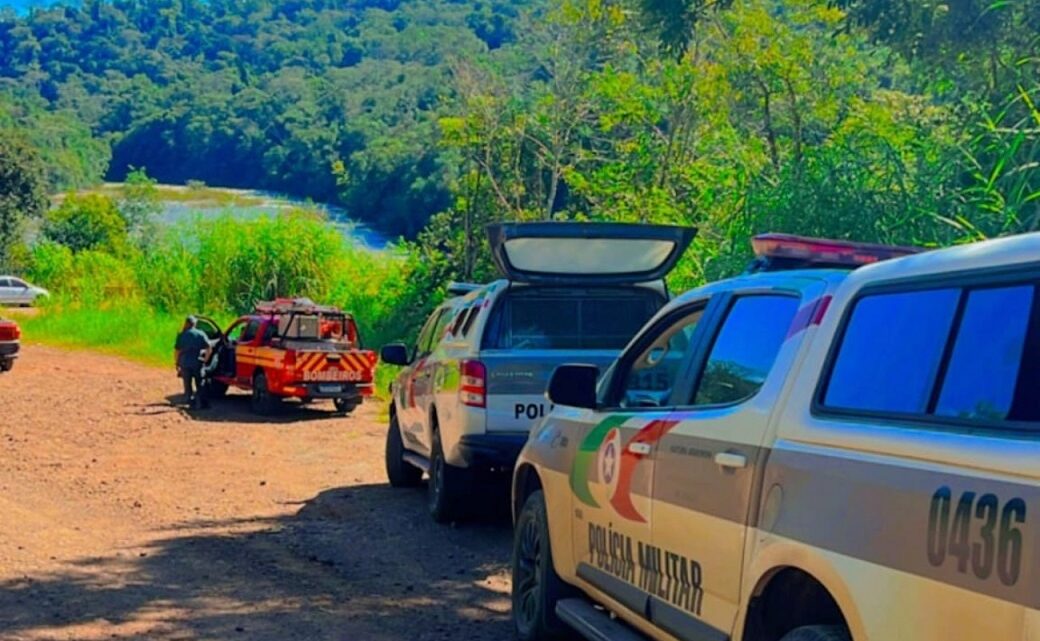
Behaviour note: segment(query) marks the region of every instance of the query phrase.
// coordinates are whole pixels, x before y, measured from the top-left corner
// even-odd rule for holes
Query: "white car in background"
[[[19,277],[0,275],[0,305],[11,305],[30,306],[35,304],[38,299],[49,297],[50,293],[45,289],[32,285]]]

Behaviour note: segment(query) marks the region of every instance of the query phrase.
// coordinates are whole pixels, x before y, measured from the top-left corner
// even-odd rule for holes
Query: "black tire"
[[[433,437],[433,450],[431,459],[428,488],[428,510],[434,521],[438,523],[449,523],[462,517],[461,501],[465,490],[466,470],[452,466],[445,461],[439,433],[434,430]]]
[[[10,371],[13,367],[14,362],[13,359],[0,359],[0,372],[6,372]]]
[[[403,456],[405,451],[396,414],[392,413],[389,424],[386,441],[385,456],[386,473],[391,486],[395,488],[414,488],[421,484],[422,476],[422,471],[404,460]]]
[[[574,594],[575,590],[561,580],[554,569],[549,535],[547,511],[543,491],[537,490],[527,498],[517,519],[514,535],[512,558],[512,616],[516,638],[521,641],[535,641],[554,640],[575,637],[569,629],[557,616],[555,611],[557,602]]]
[[[264,416],[273,414],[277,410],[280,400],[278,397],[272,395],[269,390],[266,375],[261,371],[254,376],[252,390],[251,405],[254,412]]]
[[[356,399],[336,398],[334,400],[334,404],[337,411],[343,415],[348,415],[356,409],[359,403]]]
[[[781,641],[851,641],[851,636],[847,630],[841,626],[820,625],[818,626],[805,626],[797,628],[789,632],[781,638]]]

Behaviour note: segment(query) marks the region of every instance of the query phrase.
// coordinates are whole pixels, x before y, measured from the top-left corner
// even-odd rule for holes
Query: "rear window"
[[[1033,398],[1037,382],[1035,368],[1029,365],[1040,357],[1036,324],[1031,322],[1036,299],[1036,284],[970,288],[949,288],[870,295],[857,302],[848,322],[821,400],[824,407],[875,414],[930,417],[977,422],[1038,422],[1040,414]]]
[[[573,289],[525,288],[511,291],[497,304],[485,334],[483,348],[488,349],[593,349],[616,350],[623,348],[641,327],[663,304],[663,298],[653,290],[632,288]]]

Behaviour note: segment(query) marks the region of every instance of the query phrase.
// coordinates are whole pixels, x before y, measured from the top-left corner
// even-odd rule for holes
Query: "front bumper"
[[[528,433],[506,433],[504,434],[470,434],[461,436],[458,446],[458,452],[467,467],[481,469],[503,469],[511,472],[520,452],[528,440]]]

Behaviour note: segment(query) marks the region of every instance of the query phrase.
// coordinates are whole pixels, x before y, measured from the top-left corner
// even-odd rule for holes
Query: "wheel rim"
[[[542,545],[539,527],[534,519],[527,519],[518,534],[519,540],[514,569],[514,609],[517,625],[524,630],[529,629],[534,623],[537,617],[538,599],[541,584],[539,570],[541,565]]]

